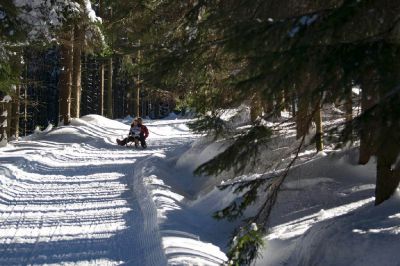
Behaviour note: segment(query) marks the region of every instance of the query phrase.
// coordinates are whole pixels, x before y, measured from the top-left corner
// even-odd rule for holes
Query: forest
[[[0,138],[1,146],[45,128],[50,124],[57,127],[69,125],[73,119],[90,114],[97,114],[112,119],[140,116],[150,119],[160,119],[174,112],[183,116],[187,112],[195,112],[197,118],[188,125],[194,132],[212,136],[214,141],[228,140],[229,144],[225,150],[197,167],[194,171],[196,175],[217,176],[224,172],[232,180],[221,185],[220,189],[233,189],[242,195],[240,201],[235,201],[214,215],[216,219],[239,220],[248,207],[263,199],[256,212],[237,228],[227,255],[232,265],[248,265],[256,258],[264,236],[267,232],[270,215],[284,181],[303,148],[313,145],[316,153],[324,151],[326,145],[335,150],[357,149],[358,153],[358,165],[366,165],[373,157],[376,161],[375,206],[385,202],[396,192],[400,181],[400,4],[393,0],[230,0],[190,0],[184,1],[162,0],[33,0],[0,0]],[[265,163],[265,151],[277,136],[285,134],[285,126],[295,129],[295,148],[284,152],[281,158],[293,158],[284,162]],[[251,121],[247,126],[233,127],[222,118],[223,110],[244,106],[249,108]],[[237,180],[238,176],[251,173],[264,173],[277,168],[284,170],[261,178]],[[325,116],[334,110],[341,123],[329,123]]]

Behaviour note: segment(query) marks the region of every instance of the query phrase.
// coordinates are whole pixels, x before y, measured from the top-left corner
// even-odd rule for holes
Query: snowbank
[[[327,220],[314,226],[303,235],[298,241],[288,261],[288,265],[352,265],[356,266],[373,265],[398,265],[399,259],[397,243],[399,239],[400,229],[400,196],[398,192],[394,197],[377,207],[373,207],[373,203],[368,204],[361,208],[344,215]]]

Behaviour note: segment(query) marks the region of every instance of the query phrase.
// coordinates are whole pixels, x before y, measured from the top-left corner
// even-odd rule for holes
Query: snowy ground
[[[71,126],[45,130],[0,149],[0,265],[218,265],[226,260],[227,242],[233,230],[240,222],[216,221],[211,217],[212,213],[224,207],[237,197],[228,190],[220,191],[214,187],[222,181],[216,178],[194,177],[191,171],[220,151],[222,143],[211,143],[190,133],[183,119],[148,121],[150,135],[147,150],[115,146],[115,138],[127,134],[129,121],[113,121],[93,114],[73,121]],[[286,180],[271,217],[271,229],[256,265],[400,265],[397,250],[400,228],[400,197],[398,192],[392,199],[377,207],[373,206],[375,164],[373,160],[365,166],[358,166],[356,150],[339,152],[327,151],[328,155],[304,152]],[[276,152],[284,151],[286,143],[282,142]]]
[[[202,241],[197,235],[193,235],[181,230],[162,230],[158,227],[162,220],[163,213],[170,209],[178,208],[174,202],[183,198],[173,193],[156,178],[145,174],[157,165],[151,164],[154,160],[165,159],[167,153],[192,141],[193,137],[188,131],[183,121],[160,121],[148,124],[150,132],[149,148],[145,150],[115,146],[115,139],[127,133],[129,128],[126,124],[93,115],[72,121],[72,126],[44,130],[0,149],[0,265],[128,265],[205,264],[216,265],[227,259],[218,247]],[[157,188],[150,192],[146,184],[157,181]]]

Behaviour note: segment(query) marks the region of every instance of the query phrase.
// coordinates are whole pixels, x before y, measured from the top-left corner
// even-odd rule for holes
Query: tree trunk
[[[292,117],[296,117],[297,112],[296,111],[296,99],[295,94],[292,94],[291,101],[291,109]]]
[[[377,178],[375,192],[375,206],[390,198],[397,188],[399,184],[400,178],[400,173],[399,169],[392,169],[393,167],[392,165],[395,163],[397,155],[391,156],[390,152],[383,152],[377,156]]]
[[[292,102],[291,98],[292,98],[291,96],[292,94],[290,89],[288,88],[287,88],[283,90],[284,100],[283,105],[283,109],[281,110],[286,111],[288,111],[289,113],[291,106],[291,100]]]
[[[296,116],[296,138],[299,139],[303,137],[308,134],[309,128],[309,102],[306,96],[299,93],[300,97],[298,99],[298,110]]]
[[[370,144],[372,137],[372,131],[370,127],[368,127],[364,124],[361,129],[360,132],[360,141],[359,160],[359,164],[365,165],[364,164],[368,163],[369,160],[373,153],[373,149],[371,143]],[[374,103],[373,96],[373,91],[370,84],[369,85],[367,80],[362,88],[361,93],[362,93],[361,98],[361,112],[363,113],[367,111],[373,104]]]
[[[74,117],[79,118],[80,116],[81,88],[82,88],[81,81],[82,64],[81,63],[82,48],[83,44],[84,32],[83,28],[75,25],[74,35],[73,58],[73,70],[71,100],[72,101],[71,106],[71,116]]]
[[[272,101],[270,101],[266,99],[262,99],[262,103],[261,103],[264,113],[264,115],[271,116],[273,113],[274,109]]]
[[[275,102],[275,117],[281,117],[281,110],[282,112],[285,108],[285,103],[286,99],[285,98],[285,92],[282,90],[275,95],[276,104]]]
[[[14,101],[14,99],[11,99],[13,100],[7,103],[6,104],[7,118],[6,116],[7,122],[6,133],[8,137],[9,140],[12,135],[12,129],[11,131],[12,120],[12,101]]]
[[[111,56],[108,61],[108,79],[107,98],[107,117],[111,119],[113,118],[113,97],[112,93],[113,93],[112,89],[113,77],[113,60]]]
[[[347,88],[346,92],[345,93],[345,115],[346,129],[348,133],[349,139],[349,140],[353,140],[353,128],[351,122],[352,124],[353,116],[353,111],[352,92],[352,88]]]
[[[20,110],[20,90],[21,86],[22,85],[18,84],[16,86],[15,96],[13,98],[11,109],[12,111],[11,116],[10,135],[10,136],[14,136],[17,141],[19,137],[19,130]]]
[[[73,47],[72,42],[71,33],[67,33],[63,36],[64,38],[61,44],[61,56],[60,60],[61,68],[59,82],[58,86],[59,88],[59,102],[60,118],[60,122],[67,126],[70,122],[71,96],[72,79],[73,57]]]
[[[141,83],[140,70],[138,70],[136,86],[135,91],[135,100],[136,98],[135,105],[135,114],[136,116],[140,116],[141,115],[140,110],[140,89]],[[137,56],[137,63],[139,67],[141,60],[141,52],[139,49]],[[140,39],[139,41],[139,46],[140,44]]]
[[[25,137],[27,135],[28,119],[28,63],[26,60],[25,64],[25,68],[24,93],[23,98],[24,96],[24,103],[23,101],[24,111],[24,122],[23,120],[24,126],[23,133]],[[27,58],[24,59],[27,60]]]
[[[351,122],[353,118],[353,114],[352,112],[353,108],[352,97],[352,88],[348,88],[345,93],[346,93],[345,98],[345,119],[346,123],[350,123]]]
[[[0,145],[7,142],[7,132],[6,134],[7,126],[7,111],[6,113],[7,107],[6,108],[7,103],[1,102],[0,102]],[[2,97],[0,93],[0,101],[2,100],[3,96]]]
[[[135,116],[139,116],[141,115],[140,110],[140,83],[138,83],[136,84],[135,93],[135,99],[134,106]]]
[[[315,109],[314,119],[316,126],[316,133],[315,137],[316,141],[316,148],[317,152],[323,151],[324,146],[323,145],[323,129],[322,118],[321,113],[322,113],[320,100],[317,101],[319,102],[315,105],[316,111]]]
[[[104,116],[104,87],[105,83],[104,81],[104,77],[105,69],[103,61],[100,66],[100,87],[99,104],[99,114],[102,116]]]
[[[256,92],[253,96],[251,100],[250,112],[250,116],[251,122],[255,122],[258,117],[261,116],[262,116],[262,111],[261,96],[259,92]]]

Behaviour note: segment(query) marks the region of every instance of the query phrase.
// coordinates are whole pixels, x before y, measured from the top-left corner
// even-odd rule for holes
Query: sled
[[[140,143],[138,141],[137,143],[134,141],[127,142],[125,145],[121,145],[121,143],[122,141],[118,139],[117,138],[117,143],[119,146],[134,147],[137,149],[141,148],[140,147]],[[145,147],[142,147],[142,149],[146,149],[147,147],[147,143]]]

